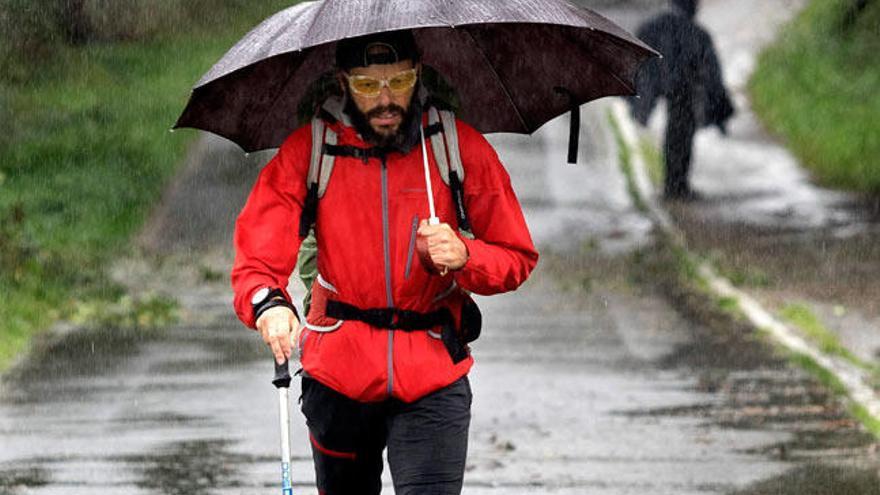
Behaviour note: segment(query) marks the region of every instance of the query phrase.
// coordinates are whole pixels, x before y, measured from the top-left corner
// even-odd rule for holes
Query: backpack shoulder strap
[[[307,176],[307,194],[300,218],[299,235],[301,239],[305,239],[314,225],[317,217],[318,200],[325,194],[335,161],[335,156],[325,153],[326,144],[335,145],[337,142],[337,134],[319,117],[315,117],[312,121],[312,147],[309,168]]]
[[[432,135],[430,139],[433,153],[441,177],[444,183],[450,188],[460,231],[464,235],[472,238],[468,217],[464,206],[463,185],[465,174],[461,159],[459,143],[454,113],[449,111],[441,110],[431,107],[428,112],[428,120],[429,126],[434,126],[439,123],[441,127],[441,132]]]
[[[450,170],[455,172],[458,176],[459,180],[463,182],[465,178],[465,173],[461,159],[460,148],[455,116],[453,112],[445,110],[439,111],[443,132],[447,146]]]
[[[325,132],[324,143],[321,147],[321,158],[320,171],[318,175],[318,199],[322,198],[326,192],[335,162],[336,156],[326,152],[326,146],[336,146],[338,138],[337,133],[332,129],[328,127]]]
[[[448,154],[444,137],[445,131],[441,125],[441,131],[432,135],[429,139],[435,160],[441,177],[444,183],[449,187],[449,165]],[[434,107],[430,107],[428,111],[428,121],[429,127],[434,127],[441,123],[441,119],[439,111]]]
[[[313,184],[318,182],[318,177],[326,127],[323,119],[315,117],[312,121],[312,145],[311,156],[307,179],[307,183],[309,187]]]

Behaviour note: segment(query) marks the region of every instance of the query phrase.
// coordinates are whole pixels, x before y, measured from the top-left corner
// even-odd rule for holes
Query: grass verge
[[[859,12],[853,10],[856,3],[850,0],[812,0],[794,21],[784,29],[776,42],[762,53],[749,85],[753,106],[760,117],[773,131],[782,137],[801,162],[811,170],[817,180],[825,185],[867,193],[876,198],[880,197],[880,107],[880,58],[876,57],[880,49],[880,3],[872,0]]]
[[[657,187],[662,185],[665,173],[665,167],[662,153],[656,144],[653,138],[643,133],[639,139],[638,151],[640,152],[645,164],[650,179],[652,184]]]
[[[840,343],[834,332],[828,329],[808,306],[800,303],[788,303],[780,311],[780,316],[799,329],[807,338],[821,349],[824,353],[840,357],[861,368],[869,371],[873,368],[865,363]]]
[[[0,291],[5,296],[0,309],[0,371],[26,347],[33,335],[49,327],[56,319],[95,314],[129,322],[132,314],[134,321],[159,321],[143,314],[156,313],[161,321],[167,309],[161,300],[127,302],[122,289],[111,282],[105,272],[108,261],[131,250],[129,239],[137,231],[178,167],[194,132],[168,133],[187,98],[192,84],[251,26],[267,15],[294,2],[265,0],[232,9],[222,28],[195,27],[162,34],[145,41],[94,42],[79,46],[56,45],[50,58],[34,62],[21,55],[15,63],[14,78],[0,77]],[[94,310],[111,304],[116,310]]]
[[[640,212],[648,212],[648,207],[638,190],[633,170],[632,155],[634,151],[627,144],[619,125],[612,112],[609,111],[607,117],[608,122],[610,126],[616,143],[618,147],[618,159],[625,178],[628,192],[635,206]]]
[[[826,387],[837,395],[843,397],[848,397],[848,393],[846,388],[836,376],[817,363],[812,357],[798,353],[791,353],[788,360],[808,372]],[[859,404],[852,402],[848,404],[849,413],[856,419],[872,434],[880,440],[880,421],[869,413],[869,411]]]
[[[751,335],[760,336],[761,341],[787,357],[789,362],[809,373],[839,397],[845,400],[853,417],[860,421],[868,431],[880,439],[880,419],[876,418],[864,407],[852,400],[847,389],[833,373],[822,366],[809,356],[789,351],[766,336],[766,332],[747,323],[737,299],[718,296],[710,287],[709,281],[701,272],[700,266],[703,262],[691,253],[673,234],[657,228],[657,247],[648,256],[655,259],[646,265],[653,268],[667,284],[666,292],[685,315],[699,319],[709,326],[731,329],[732,337],[752,339]],[[633,201],[647,209],[647,205],[635,181],[633,166],[633,153],[640,153],[635,147],[645,147],[644,143],[630,144],[624,137],[619,124],[612,114],[608,117],[618,145],[622,148],[619,152],[621,170],[625,175]],[[822,351],[843,357],[863,369],[865,365],[835,340],[831,341],[828,331],[810,314],[796,308],[788,311],[788,316],[809,327],[813,333],[810,340],[819,339]],[[647,161],[651,157],[641,157]]]

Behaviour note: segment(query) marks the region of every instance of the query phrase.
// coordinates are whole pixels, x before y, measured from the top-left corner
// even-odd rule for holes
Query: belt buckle
[[[400,322],[400,313],[395,309],[391,311],[388,327],[389,329],[394,330],[398,329],[398,326]]]

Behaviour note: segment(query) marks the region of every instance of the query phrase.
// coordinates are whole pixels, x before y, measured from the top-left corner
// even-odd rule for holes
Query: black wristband
[[[257,304],[253,305],[254,324],[265,311],[274,307],[282,306],[288,308],[293,312],[295,317],[299,320],[299,315],[294,305],[286,299],[283,292],[279,289],[273,289],[264,300]]]

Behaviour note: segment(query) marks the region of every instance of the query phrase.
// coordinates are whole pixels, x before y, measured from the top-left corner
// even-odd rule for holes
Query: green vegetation
[[[809,373],[827,388],[840,397],[849,398],[849,394],[846,388],[835,375],[819,364],[812,357],[799,353],[790,353],[788,360]],[[850,401],[849,404],[849,411],[852,416],[861,423],[872,434],[880,440],[880,420],[870,414],[868,410],[860,404]]]
[[[719,264],[718,259],[702,260],[687,249],[682,239],[668,232],[657,231],[658,242],[649,252],[635,253],[632,263],[637,266],[636,283],[650,277],[662,280],[673,300],[686,301],[679,309],[700,319],[710,326],[720,326],[732,336],[739,337],[752,332],[773,348],[788,356],[789,362],[809,373],[836,395],[849,401],[850,414],[859,421],[876,437],[880,439],[880,418],[873,417],[867,409],[851,401],[847,389],[833,373],[819,364],[809,356],[789,351],[771,337],[768,329],[748,327],[738,299],[730,297],[721,297],[709,287],[709,282],[700,271],[700,266],[706,263]],[[790,305],[783,310],[783,316],[810,335],[811,340],[818,343],[824,352],[843,357],[856,365],[873,372],[875,380],[880,379],[880,374],[875,368],[866,365],[844,348],[807,308],[800,305]],[[631,143],[625,139],[614,116],[609,114],[609,122],[618,144],[620,165],[628,181],[629,192],[633,200],[645,205],[633,180],[632,155],[636,146],[645,155],[648,147],[645,142]],[[757,285],[761,286],[769,283],[769,277],[759,271],[752,273],[735,274],[741,284]],[[645,161],[651,160],[650,156],[644,156]]]
[[[735,298],[731,297],[721,297],[717,299],[718,308],[724,311],[734,313],[738,312],[739,305],[739,301]]]
[[[770,276],[765,272],[759,268],[752,266],[743,267],[739,269],[716,266],[720,273],[734,285],[740,287],[751,287],[762,288],[770,286]]]
[[[880,440],[880,420],[871,415],[867,409],[858,404],[851,404],[850,408],[850,412],[859,422],[863,424],[868,431]]]
[[[790,352],[788,356],[788,360],[802,369],[808,372],[831,391],[837,395],[842,396],[848,395],[847,389],[841,381],[832,373],[824,367],[817,363],[811,356],[801,353]]]
[[[619,164],[625,177],[628,192],[635,206],[639,211],[648,212],[648,207],[638,190],[633,171],[632,156],[633,158],[633,151],[627,143],[620,128],[620,126],[613,114],[609,110],[607,118],[618,148],[618,154]]]
[[[750,83],[753,105],[766,124],[786,141],[788,145],[820,182],[830,186],[865,192],[876,197],[880,195],[880,98],[880,56],[880,2],[852,0],[812,0],[792,24],[786,27],[777,42],[763,53]]]
[[[105,304],[100,301],[86,301],[78,303],[70,317],[70,322],[84,327],[111,328],[150,329],[161,328],[175,322],[177,318],[177,302],[163,296],[152,294],[135,298],[125,294],[112,304]]]
[[[740,287],[748,287],[763,288],[771,286],[770,276],[758,266],[751,264],[747,264],[737,263],[728,256],[724,251],[718,250],[712,250],[705,256],[706,262],[715,269],[715,271],[728,280],[735,286]]]
[[[643,132],[639,139],[639,151],[644,161],[650,180],[654,186],[662,186],[665,174],[665,167],[662,154],[653,138]]]
[[[28,0],[0,0],[0,167],[0,293],[4,294],[0,310],[0,370],[25,347],[31,336],[58,319],[91,314],[123,323],[161,323],[170,310],[162,300],[126,301],[122,289],[111,283],[104,272],[109,260],[130,250],[129,237],[138,229],[176,169],[194,132],[168,133],[186,101],[192,84],[247,30],[264,17],[295,2],[276,0],[249,2],[237,0],[87,1],[32,2]],[[54,5],[81,5],[76,27],[64,12],[50,8]],[[118,307],[114,310],[96,310],[108,304]]]
[[[875,371],[874,367],[864,362],[841,344],[834,332],[827,328],[807,305],[796,303],[792,303],[783,307],[780,312],[780,316],[802,331],[806,338],[818,346],[821,351],[827,354],[840,357],[861,368],[870,371]]]
[[[815,343],[822,351],[826,353],[839,355],[850,354],[840,343],[834,333],[827,329],[815,314],[806,305],[794,303],[787,305],[781,309],[780,313],[783,318],[791,323],[802,331],[808,339]]]

